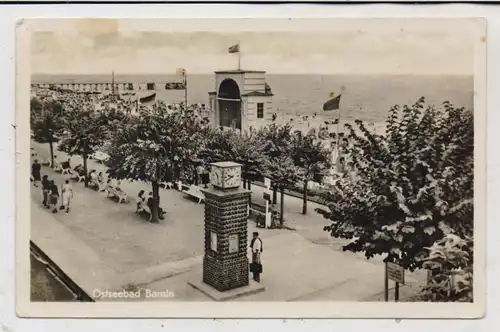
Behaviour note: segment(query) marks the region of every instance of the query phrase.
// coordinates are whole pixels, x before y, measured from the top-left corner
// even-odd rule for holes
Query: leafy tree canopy
[[[110,157],[107,163],[109,175],[121,179],[125,178],[133,180],[152,181],[160,181],[166,177],[166,172],[174,167],[180,167],[192,161],[196,155],[199,144],[199,138],[196,134],[198,124],[178,114],[170,114],[161,108],[151,111],[143,111],[137,117],[133,116],[116,131],[109,152]]]
[[[62,105],[56,101],[52,100],[42,101],[36,98],[31,98],[30,121],[31,129],[33,133],[35,141],[44,143],[47,142],[56,142],[64,129],[64,111]]]
[[[336,183],[334,189],[324,195],[328,208],[316,210],[333,223],[325,229],[335,236],[353,240],[343,249],[355,252],[365,252],[367,259],[376,255],[387,254],[385,260],[396,262],[411,270],[422,266],[424,257],[428,254],[425,249],[448,234],[464,237],[472,235],[473,221],[473,111],[453,107],[449,102],[444,102],[442,111],[430,106],[424,108],[425,99],[421,98],[413,106],[393,107],[389,111],[385,135],[378,135],[368,130],[360,120],[356,122],[357,131],[351,126],[347,126],[349,143],[347,147],[347,156],[356,176],[344,178]]]
[[[298,173],[303,181],[310,181],[314,180],[316,175],[321,175],[331,167],[331,151],[325,147],[324,144],[313,135],[307,135],[303,136],[299,131],[295,136],[293,142],[293,157]]]
[[[206,144],[200,152],[200,157],[208,163],[223,161],[233,161],[243,165],[243,174],[245,178],[250,180],[258,178],[262,173],[262,167],[265,157],[264,153],[266,146],[262,136],[257,135],[255,131],[250,131],[240,134],[233,131],[229,131],[213,130]]]
[[[83,109],[73,109],[65,110],[65,119],[64,123],[65,131],[63,138],[59,147],[59,149],[66,152],[70,155],[80,155],[84,157],[88,156],[97,151],[102,144],[106,141],[109,136],[110,126],[110,120],[108,114],[101,112],[97,112],[93,109],[89,108]]]

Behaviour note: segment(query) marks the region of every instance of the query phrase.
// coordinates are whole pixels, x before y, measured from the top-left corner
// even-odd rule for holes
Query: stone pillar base
[[[209,285],[198,279],[191,281],[187,281],[190,286],[206,295],[215,301],[226,301],[235,299],[241,297],[252,295],[261,292],[265,291],[265,286],[259,283],[252,281],[246,286],[241,287],[226,291],[221,292]]]

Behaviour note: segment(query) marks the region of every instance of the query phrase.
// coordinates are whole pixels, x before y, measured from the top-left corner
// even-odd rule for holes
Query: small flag
[[[183,82],[167,82],[165,85],[165,90],[182,90],[186,89],[186,84]]]
[[[340,102],[341,94],[331,99],[324,103],[323,108],[324,111],[338,110]]]
[[[183,68],[178,68],[176,71],[176,75],[179,76],[180,76],[184,77],[186,74],[186,70]]]
[[[230,47],[229,47],[228,51],[230,54],[234,53],[238,53],[240,51],[239,44],[236,44],[234,45]]]

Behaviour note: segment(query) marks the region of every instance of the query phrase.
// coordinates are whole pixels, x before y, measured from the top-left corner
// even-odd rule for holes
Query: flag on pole
[[[240,47],[239,43],[229,47],[228,52],[228,53],[232,54],[233,53],[239,53],[240,51]]]
[[[323,108],[324,111],[338,110],[339,108],[340,101],[341,97],[341,93],[337,96],[332,98],[326,102],[324,103]]]
[[[186,70],[183,68],[178,68],[176,71],[176,75],[178,76],[182,76],[182,77],[186,76]]]

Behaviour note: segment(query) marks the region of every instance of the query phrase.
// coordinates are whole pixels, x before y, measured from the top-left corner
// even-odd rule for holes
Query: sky
[[[31,39],[31,74],[108,74],[112,71],[125,74],[174,74],[177,68],[184,68],[191,74],[206,74],[218,70],[238,69],[238,54],[228,54],[228,47],[240,42],[241,69],[254,70],[264,70],[269,73],[306,74],[398,74],[472,75],[474,70],[474,46],[482,36],[481,31],[474,22],[454,19],[414,20],[369,20],[363,19],[316,21],[282,24],[263,22],[235,20],[213,23],[194,23],[188,20],[174,22],[158,20],[141,21],[129,20],[78,19],[74,20],[54,20],[33,24]]]

